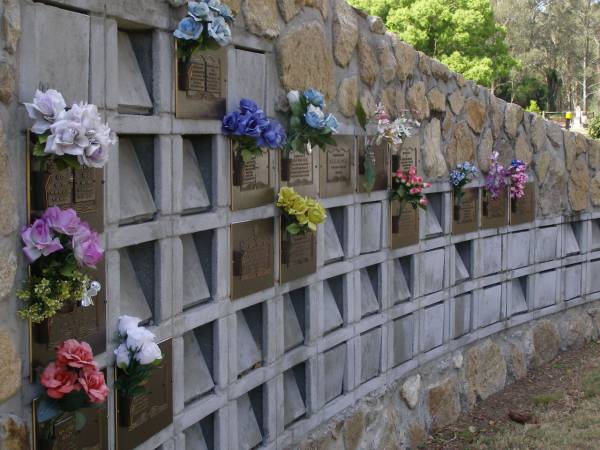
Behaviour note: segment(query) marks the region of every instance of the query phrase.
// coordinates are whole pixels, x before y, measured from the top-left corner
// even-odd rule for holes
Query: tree
[[[495,22],[493,12],[488,0],[351,0],[352,4],[367,10],[372,14],[381,16],[390,30],[398,33],[401,38],[416,48],[448,65],[451,69],[480,84],[494,88],[496,80],[507,76],[512,68],[516,66],[516,60],[509,55],[509,49],[505,42],[506,32],[503,26]]]

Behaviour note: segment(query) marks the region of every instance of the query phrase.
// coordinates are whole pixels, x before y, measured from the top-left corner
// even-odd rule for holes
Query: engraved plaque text
[[[478,188],[466,188],[461,201],[459,205],[455,201],[454,193],[452,196],[453,207],[452,210],[453,226],[452,230],[453,234],[461,234],[476,231],[478,227],[478,205],[479,201],[478,196]]]
[[[293,236],[285,231],[285,223],[282,223],[282,232],[280,270],[281,282],[284,283],[310,274],[316,272],[316,233],[310,232],[303,235],[299,235]]]
[[[491,196],[484,191],[481,197],[481,210],[482,228],[486,229],[502,227],[508,225],[507,196],[507,191],[502,189],[497,199],[492,199]]]
[[[406,204],[402,209],[399,201],[394,200],[390,202],[390,222],[391,248],[396,249],[417,244],[419,241],[419,211],[411,206]]]
[[[336,136],[337,146],[328,146],[327,151],[320,151],[320,185],[321,197],[331,197],[341,195],[349,194],[353,192],[353,185],[352,168],[354,151],[356,139],[350,136]]]

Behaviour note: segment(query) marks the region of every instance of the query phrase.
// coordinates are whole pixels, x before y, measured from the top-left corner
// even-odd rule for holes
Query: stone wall
[[[273,205],[234,212],[230,211],[229,152],[218,121],[175,119],[173,30],[183,13],[181,0],[53,0],[51,5],[24,0],[0,1],[0,377],[0,449],[26,448],[30,439],[31,401],[39,393],[29,384],[28,327],[18,318],[15,291],[26,275],[26,264],[19,249],[17,229],[26,223],[24,133],[30,124],[22,105],[41,84],[61,90],[70,102],[83,99],[96,103],[120,138],[120,148],[105,170],[105,234],[108,308],[107,329],[114,330],[118,315],[131,309],[151,320],[159,338],[174,337],[174,421],[139,448],[147,449],[330,448],[334,449],[395,448],[417,442],[425,431],[448,423],[464,409],[526,373],[528,367],[550,360],[557,351],[598,335],[599,316],[593,304],[600,298],[600,158],[600,145],[506,103],[386,32],[382,20],[359,13],[341,0],[226,0],[238,13],[232,47],[228,49],[228,109],[233,109],[242,95],[256,99],[270,115],[284,119],[286,90],[314,87],[326,93],[329,108],[340,120],[340,136],[359,134],[353,112],[357,98],[371,111],[379,101],[394,115],[409,109],[421,123],[420,135],[409,142],[418,149],[423,174],[434,183],[429,192],[431,207],[421,213],[420,244],[396,250],[389,249],[387,191],[324,198],[331,220],[318,231],[318,273],[231,302],[230,297],[230,224],[278,215]],[[530,163],[537,196],[537,219],[531,223],[451,236],[450,191],[445,179],[450,165],[472,159],[485,171],[494,149],[505,163],[515,156]],[[97,357],[103,368],[112,366],[113,334],[107,333],[107,353]],[[109,424],[114,422],[112,395],[109,404]],[[109,426],[109,443],[114,446],[114,428]]]

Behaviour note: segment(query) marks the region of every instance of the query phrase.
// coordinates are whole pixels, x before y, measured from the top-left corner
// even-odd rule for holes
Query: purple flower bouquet
[[[34,323],[39,323],[52,317],[69,303],[85,307],[93,304],[93,298],[101,289],[100,283],[91,280],[80,270],[84,267],[94,268],[101,261],[104,252],[98,234],[90,229],[89,225],[81,221],[76,212],[71,209],[62,210],[56,206],[47,209],[43,215],[22,231],[23,251],[31,266],[31,274],[24,290],[17,293],[20,299],[27,302],[27,306],[18,312],[23,319],[29,319]]]

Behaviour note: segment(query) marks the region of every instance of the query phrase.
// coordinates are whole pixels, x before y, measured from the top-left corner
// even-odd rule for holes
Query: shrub
[[[537,114],[541,114],[541,110],[536,100],[530,100],[530,104],[529,105],[526,109],[526,111]]]
[[[591,137],[595,139],[600,139],[600,114],[598,114],[589,120],[588,125],[588,132],[590,136]]]

